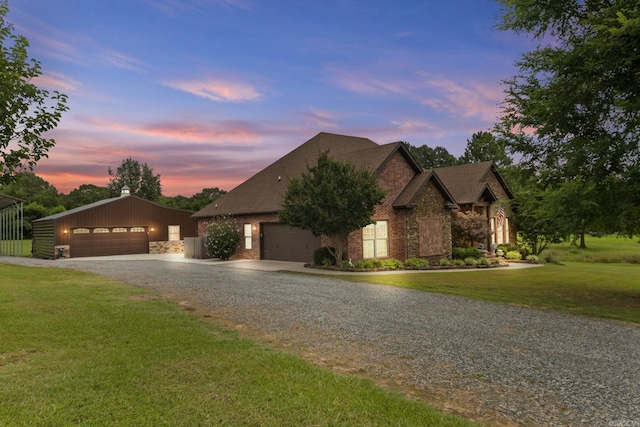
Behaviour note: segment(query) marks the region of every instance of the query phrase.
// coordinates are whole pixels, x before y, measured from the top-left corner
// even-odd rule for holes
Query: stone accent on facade
[[[407,212],[406,227],[407,253],[406,259],[411,258],[423,258],[428,259],[431,264],[437,264],[441,258],[451,259],[452,246],[451,223],[451,217],[452,213],[451,209],[445,206],[445,199],[433,183],[429,181],[416,200],[416,207]],[[426,218],[442,218],[442,232],[441,237],[443,240],[442,253],[422,257],[420,245],[420,220]]]
[[[180,240],[181,241],[155,241],[149,243],[149,254],[177,254],[184,253],[184,241]]]
[[[54,255],[55,259],[66,259],[70,258],[70,245],[58,245],[54,247],[55,254],[54,252]]]

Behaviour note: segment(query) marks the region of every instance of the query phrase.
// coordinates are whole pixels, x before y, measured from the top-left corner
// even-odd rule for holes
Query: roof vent
[[[131,193],[130,188],[126,185],[124,185],[121,189],[121,193],[120,197],[125,197],[130,195]]]

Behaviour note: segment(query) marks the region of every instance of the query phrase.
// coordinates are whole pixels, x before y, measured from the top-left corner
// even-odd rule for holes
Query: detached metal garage
[[[292,227],[286,224],[278,223],[263,223],[261,226],[261,246],[262,250],[261,259],[282,261],[311,262],[313,258],[314,251],[321,246],[321,238],[313,235],[310,231]]]
[[[192,212],[166,207],[153,202],[124,193],[119,197],[107,199],[33,221],[33,257],[48,258],[102,256],[147,253],[157,253],[176,252],[176,247],[181,253],[184,238],[197,236],[196,224],[191,218]]]

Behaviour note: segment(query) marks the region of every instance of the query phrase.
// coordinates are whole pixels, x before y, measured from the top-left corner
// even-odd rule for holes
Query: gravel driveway
[[[305,276],[286,273],[228,268],[222,264],[196,264],[153,261],[49,261],[1,258],[0,262],[10,262],[73,268],[113,277],[130,284],[158,291],[200,315],[214,318],[245,333],[339,371],[365,376],[446,410],[489,425],[580,426],[640,426],[640,327],[620,322],[587,318],[546,310],[531,309],[383,286],[345,282],[325,276]]]

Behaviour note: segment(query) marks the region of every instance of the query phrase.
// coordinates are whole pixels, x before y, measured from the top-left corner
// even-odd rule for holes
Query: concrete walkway
[[[82,257],[55,261],[62,262],[129,261],[150,261],[155,260],[168,262],[200,264],[228,268],[263,271],[285,271],[300,272],[312,274],[355,274],[372,275],[401,274],[421,272],[429,273],[438,272],[456,273],[465,272],[491,271],[495,269],[459,269],[437,270],[402,270],[352,273],[348,272],[327,270],[305,267],[304,263],[297,262],[262,260],[253,260],[241,259],[222,261],[218,259],[199,259],[185,258],[183,254],[135,254],[133,255],[120,255],[104,257]],[[513,263],[506,267],[502,267],[510,270],[528,268],[541,267],[541,264]]]

